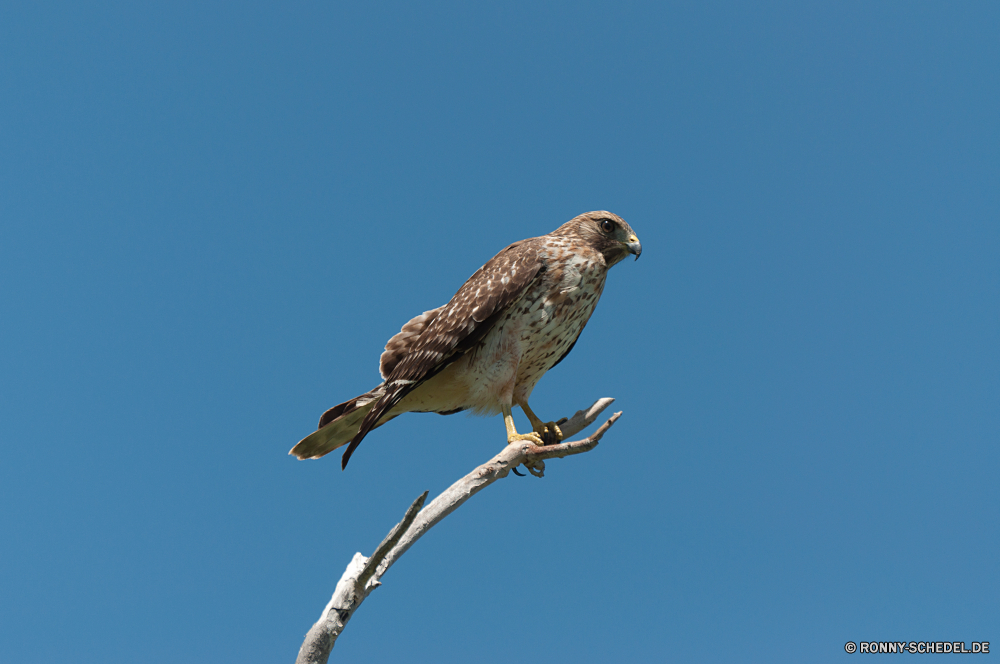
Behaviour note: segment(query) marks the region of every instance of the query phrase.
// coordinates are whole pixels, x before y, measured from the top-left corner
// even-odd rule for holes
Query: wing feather
[[[423,331],[447,305],[422,313],[404,324],[400,332],[393,336],[385,345],[385,349],[380,358],[380,373],[383,379],[387,379],[395,367],[410,351]]]

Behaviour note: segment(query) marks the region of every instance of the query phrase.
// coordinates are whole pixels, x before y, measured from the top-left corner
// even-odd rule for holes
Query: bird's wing
[[[539,254],[540,238],[533,238],[512,244],[500,252],[472,275],[446,305],[434,311],[433,319],[421,323],[424,327],[415,340],[409,343],[406,355],[396,360],[386,378],[385,393],[366,416],[343,457],[342,466],[346,465],[353,452],[367,434],[387,412],[415,388],[438,373],[479,342],[508,309],[518,301],[543,269],[543,262]]]
[[[392,337],[385,345],[385,349],[380,358],[380,373],[383,379],[387,379],[395,367],[411,350],[424,330],[447,305],[423,312],[403,325],[401,331]]]

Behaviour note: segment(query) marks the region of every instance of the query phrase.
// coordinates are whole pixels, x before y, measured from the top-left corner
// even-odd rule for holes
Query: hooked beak
[[[628,239],[628,242],[626,243],[629,253],[634,254],[637,261],[642,251],[641,244],[636,235],[632,234]]]

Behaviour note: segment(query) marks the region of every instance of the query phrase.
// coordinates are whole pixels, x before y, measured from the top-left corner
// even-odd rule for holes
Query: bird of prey
[[[559,442],[563,436],[555,422],[542,422],[532,411],[527,402],[539,378],[569,354],[597,304],[609,269],[630,254],[641,255],[641,244],[630,226],[620,217],[604,210],[579,215],[549,234],[516,242],[502,250],[469,278],[448,303],[411,319],[386,345],[380,359],[381,384],[366,393],[328,409],[320,418],[318,430],[301,440],[289,453],[301,459],[319,458],[349,442],[342,459],[342,469],[369,431],[406,412],[433,412],[446,415],[468,410],[481,415],[503,414],[509,444],[523,439],[541,445]],[[511,414],[514,405],[520,406],[532,425],[531,433],[517,433]]]

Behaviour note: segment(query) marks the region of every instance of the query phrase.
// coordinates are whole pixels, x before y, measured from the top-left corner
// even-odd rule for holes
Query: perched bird
[[[561,441],[562,433],[554,422],[543,423],[531,410],[527,400],[542,375],[565,358],[588,321],[602,293],[608,269],[629,255],[641,255],[641,244],[630,226],[617,215],[602,210],[579,215],[548,235],[522,240],[505,248],[471,276],[447,304],[412,318],[386,345],[380,359],[381,384],[370,391],[327,410],[320,419],[318,429],[294,446],[289,453],[301,459],[318,458],[350,442],[342,458],[342,468],[369,431],[406,412],[433,412],[445,415],[467,410],[482,415],[503,414],[508,443],[526,439],[540,445]],[[510,411],[515,404],[521,407],[533,427],[532,433],[518,434]]]

